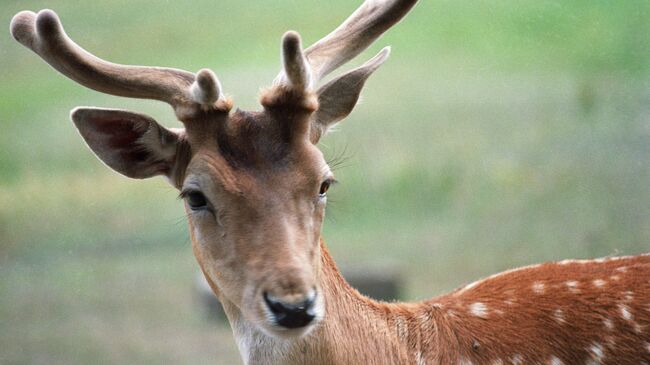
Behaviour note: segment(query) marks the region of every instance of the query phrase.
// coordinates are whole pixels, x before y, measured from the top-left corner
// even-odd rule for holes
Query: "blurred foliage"
[[[335,172],[342,183],[331,190],[325,234],[337,261],[349,265],[401,264],[408,279],[408,300],[427,297],[499,270],[545,260],[647,252],[650,248],[650,27],[650,2],[643,0],[607,1],[445,1],[421,1],[409,16],[353,64],[358,64],[385,45],[392,44],[394,53],[365,89],[363,104],[320,144],[329,159],[341,161]],[[238,356],[228,328],[205,322],[190,288],[197,269],[190,251],[181,204],[163,180],[129,181],[110,171],[91,155],[68,120],[68,110],[79,104],[124,108],[149,113],[167,126],[176,126],[170,108],[155,102],[115,98],[87,90],[62,77],[4,33],[0,37],[0,121],[0,277],[0,364],[110,363],[182,363],[233,362]],[[19,9],[55,8],[72,38],[90,51],[114,62],[177,67],[194,71],[207,66],[215,70],[238,106],[257,109],[256,91],[271,82],[279,66],[279,37],[287,28],[300,31],[307,45],[327,33],[359,5],[348,1],[112,1],[77,2],[55,1],[2,1],[0,21],[6,25]]]

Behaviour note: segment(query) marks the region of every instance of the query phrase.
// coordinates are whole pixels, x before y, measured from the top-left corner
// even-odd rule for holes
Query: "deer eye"
[[[184,194],[184,198],[185,198],[187,203],[192,210],[199,210],[207,208],[207,201],[203,193],[196,191],[190,191]]]
[[[323,198],[324,196],[325,198],[326,194],[330,187],[331,183],[331,181],[330,180],[326,180],[321,184],[319,192],[319,197]]]

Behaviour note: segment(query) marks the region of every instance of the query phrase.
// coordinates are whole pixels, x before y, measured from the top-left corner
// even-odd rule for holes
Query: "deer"
[[[550,262],[509,270],[469,284],[444,295],[413,303],[375,301],[360,294],[343,279],[321,236],[328,190],[336,180],[317,145],[326,132],[352,112],[366,81],[390,55],[386,47],[368,61],[318,87],[323,78],[364,51],[413,8],[417,0],[368,0],[328,35],[304,49],[298,32],[288,30],[281,39],[282,69],[269,87],[260,93],[261,111],[232,110],[233,104],[213,71],[203,68],[196,73],[170,68],[120,65],[104,61],[81,48],[67,36],[55,11],[19,12],[10,23],[12,36],[65,76],[90,89],[117,96],[159,100],[169,104],[184,128],[166,129],[149,116],[124,110],[80,107],[71,111],[71,119],[87,145],[108,167],[129,178],[165,177],[184,200],[193,253],[205,278],[223,306],[244,364],[308,364],[573,365],[580,364],[633,365],[650,364],[650,254]]]

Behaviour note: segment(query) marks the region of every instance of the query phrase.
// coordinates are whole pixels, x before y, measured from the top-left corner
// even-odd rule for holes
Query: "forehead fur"
[[[189,138],[202,146],[216,145],[219,153],[226,161],[234,167],[252,167],[259,168],[269,164],[273,165],[285,163],[291,152],[297,150],[309,139],[310,125],[310,117],[318,105],[316,97],[311,91],[297,91],[281,85],[277,85],[262,92],[260,103],[265,107],[261,112],[250,112],[237,109],[234,113],[217,114],[218,118],[210,118],[188,121],[186,122]]]
[[[214,137],[220,155],[230,164],[234,167],[261,167],[265,165],[283,164],[289,155],[292,144],[292,133],[290,125],[276,121],[266,112],[246,112],[238,109],[217,130]]]
[[[315,95],[311,92],[297,91],[281,86],[275,86],[264,91],[261,96],[262,111],[251,112],[238,109],[234,112],[218,111],[214,114],[208,113],[193,119],[184,121],[197,166],[204,165],[229,190],[236,192],[250,190],[245,187],[261,176],[272,179],[281,175],[283,170],[291,172],[296,179],[300,177],[312,180],[320,179],[324,166],[322,155],[310,140],[310,118],[318,105]]]
[[[307,133],[295,134],[295,121],[290,118],[282,119],[282,116],[276,117],[268,111],[256,112],[243,111],[238,109],[226,119],[207,124],[200,128],[189,128],[190,140],[194,142],[193,150],[195,155],[193,159],[198,166],[205,166],[211,175],[218,179],[227,190],[239,193],[250,190],[250,185],[262,175],[266,179],[273,179],[275,175],[285,175],[282,171],[289,173],[296,179],[316,180],[321,178],[322,171],[326,166],[319,150],[310,142]]]

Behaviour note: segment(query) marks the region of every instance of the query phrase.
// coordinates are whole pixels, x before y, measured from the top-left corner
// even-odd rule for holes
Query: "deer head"
[[[282,39],[283,69],[270,87],[261,94],[262,111],[231,111],[232,102],[224,96],[219,80],[211,70],[203,69],[196,73],[167,68],[117,65],[97,58],[78,46],[66,35],[56,14],[49,10],[19,13],[12,20],[11,31],[15,39],[32,50],[61,73],[84,86],[112,95],[161,100],[171,105],[184,129],[166,129],[150,117],[122,110],[77,107],[70,116],[88,145],[105,164],[129,178],[147,178],[158,175],[165,176],[184,198],[194,253],[208,281],[221,301],[237,307],[243,316],[268,334],[278,336],[296,336],[306,333],[324,316],[324,300],[318,278],[320,261],[319,242],[328,189],[334,177],[316,144],[328,129],[351,112],[366,80],[389,56],[388,47],[362,65],[316,88],[322,78],[361,52],[409,11],[416,0],[378,1],[368,0],[334,31],[307,49],[302,49],[300,37],[296,32],[287,32]]]

